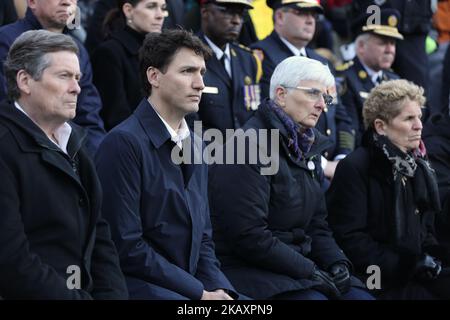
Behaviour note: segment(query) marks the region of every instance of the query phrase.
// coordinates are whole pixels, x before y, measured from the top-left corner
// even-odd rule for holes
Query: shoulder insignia
[[[252,49],[251,49],[248,47],[241,44],[238,44],[239,48],[240,48],[248,52],[252,53]]]
[[[256,62],[257,72],[256,79],[256,83],[259,83],[261,78],[263,74],[262,62],[264,59],[264,55],[263,51],[259,49],[256,49],[252,51],[252,53]]]
[[[361,79],[363,79],[363,80],[367,78],[368,75],[367,75],[366,71],[362,70],[361,69],[358,73],[358,77]]]
[[[348,62],[340,64],[335,67],[336,71],[340,72],[344,71],[348,69],[354,64],[353,61],[348,61]]]

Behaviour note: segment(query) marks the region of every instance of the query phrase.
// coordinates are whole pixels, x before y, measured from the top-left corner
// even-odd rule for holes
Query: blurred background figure
[[[403,41],[398,42],[396,53],[396,58],[393,65],[395,72],[402,78],[412,81],[425,89],[425,93],[428,101],[430,98],[429,85],[430,81],[429,74],[429,59],[426,50],[426,39],[431,29],[431,24],[433,12],[436,8],[433,5],[434,0],[407,1],[405,0],[360,0],[352,2],[354,18],[366,12],[368,6],[375,5],[382,9],[389,8],[399,10],[401,18],[398,24],[398,30],[404,37]],[[424,116],[427,117],[429,112],[425,109]]]
[[[0,3],[0,26],[15,22],[17,19],[21,19],[25,16],[25,12],[27,7],[27,0],[2,0]]]
[[[206,72],[204,76],[205,89],[202,95],[198,112],[188,116],[187,121],[192,128],[194,120],[201,120],[204,129],[213,128],[218,129],[225,133],[226,129],[236,129],[242,127],[253,114],[260,102],[260,91],[259,82],[261,75],[261,66],[259,60],[255,57],[250,49],[235,42],[241,32],[245,14],[248,10],[252,9],[251,0],[201,0],[201,31],[198,36],[207,46],[211,48],[214,54],[206,63]]]
[[[95,48],[105,39],[105,34],[103,34],[105,18],[110,10],[117,8],[119,0],[96,0],[95,4],[93,8],[93,12],[88,21],[87,34],[85,45],[89,53],[92,53]],[[162,28],[174,28],[178,26],[183,26],[184,8],[184,0],[171,0],[166,2],[167,14]]]
[[[353,23],[353,32],[356,39],[355,44],[356,56],[351,62],[346,64],[340,71],[344,81],[342,95],[342,101],[346,108],[352,122],[352,126],[355,131],[355,147],[360,145],[364,131],[364,127],[362,115],[363,104],[371,89],[378,85],[383,81],[400,78],[390,69],[395,59],[397,41],[403,39],[397,28],[398,23],[400,20],[400,15],[398,11],[393,9],[382,9],[380,17],[380,24],[376,24],[366,25],[370,15],[365,13],[358,17]]]
[[[114,9],[107,15],[104,25],[104,32],[108,40],[100,44],[92,54],[93,79],[102,99],[103,107],[100,113],[105,125],[105,129],[108,131],[125,119],[132,113],[143,97],[142,87],[139,75],[138,53],[147,33],[152,32],[160,33],[162,28],[164,19],[167,15],[166,0],[118,0],[118,7]]]

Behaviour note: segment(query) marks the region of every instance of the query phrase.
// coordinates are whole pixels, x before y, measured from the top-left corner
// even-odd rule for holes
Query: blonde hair
[[[392,80],[383,82],[371,90],[370,94],[364,103],[362,112],[365,128],[374,128],[374,122],[376,119],[380,119],[388,123],[394,118],[400,114],[404,106],[404,102],[408,100],[416,102],[421,106],[425,105],[424,89],[407,80],[400,79],[398,80]]]

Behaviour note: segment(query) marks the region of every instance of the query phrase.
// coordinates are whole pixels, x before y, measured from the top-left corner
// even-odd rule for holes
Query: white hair
[[[360,43],[365,43],[370,39],[371,35],[372,34],[367,33],[363,33],[359,35],[358,35],[355,40],[355,44],[357,48]]]
[[[304,57],[296,56],[287,58],[277,65],[272,75],[270,82],[270,97],[273,101],[276,95],[276,89],[279,87],[295,87],[299,85],[299,82],[303,80],[308,81],[316,81],[328,87],[333,86],[335,83],[334,77],[330,71],[329,67],[316,60]]]

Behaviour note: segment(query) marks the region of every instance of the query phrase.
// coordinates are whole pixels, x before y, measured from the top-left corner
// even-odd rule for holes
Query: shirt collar
[[[293,45],[287,40],[281,36],[280,37],[281,41],[284,43],[295,56],[302,56],[307,57],[306,51],[304,47],[300,49],[299,49]]]
[[[227,43],[224,50],[221,49],[216,45],[205,35],[204,36],[207,43],[213,51],[217,59],[220,61],[220,60],[224,54],[226,55],[229,60],[231,60],[231,57],[229,43]]]
[[[67,149],[68,142],[72,131],[72,127],[66,122],[60,126],[60,127],[55,130],[53,134],[55,138],[57,141],[57,143],[51,139],[48,139],[57,146],[66,154],[68,154]],[[25,111],[18,103],[16,100],[14,103],[15,107],[26,115],[32,121],[39,127],[39,125],[35,122],[29,116]]]
[[[156,113],[161,120],[168,131],[171,137],[171,141],[172,141],[177,144],[177,145],[181,150],[182,148],[182,141],[187,138],[190,134],[190,133],[186,120],[183,118],[179,128],[176,132],[166,121],[165,121],[157,111],[158,110],[154,109]]]
[[[367,72],[373,83],[376,83],[378,76],[381,80],[383,74],[382,70],[380,70],[377,72],[374,70],[370,68],[362,62],[361,63],[362,65]]]

